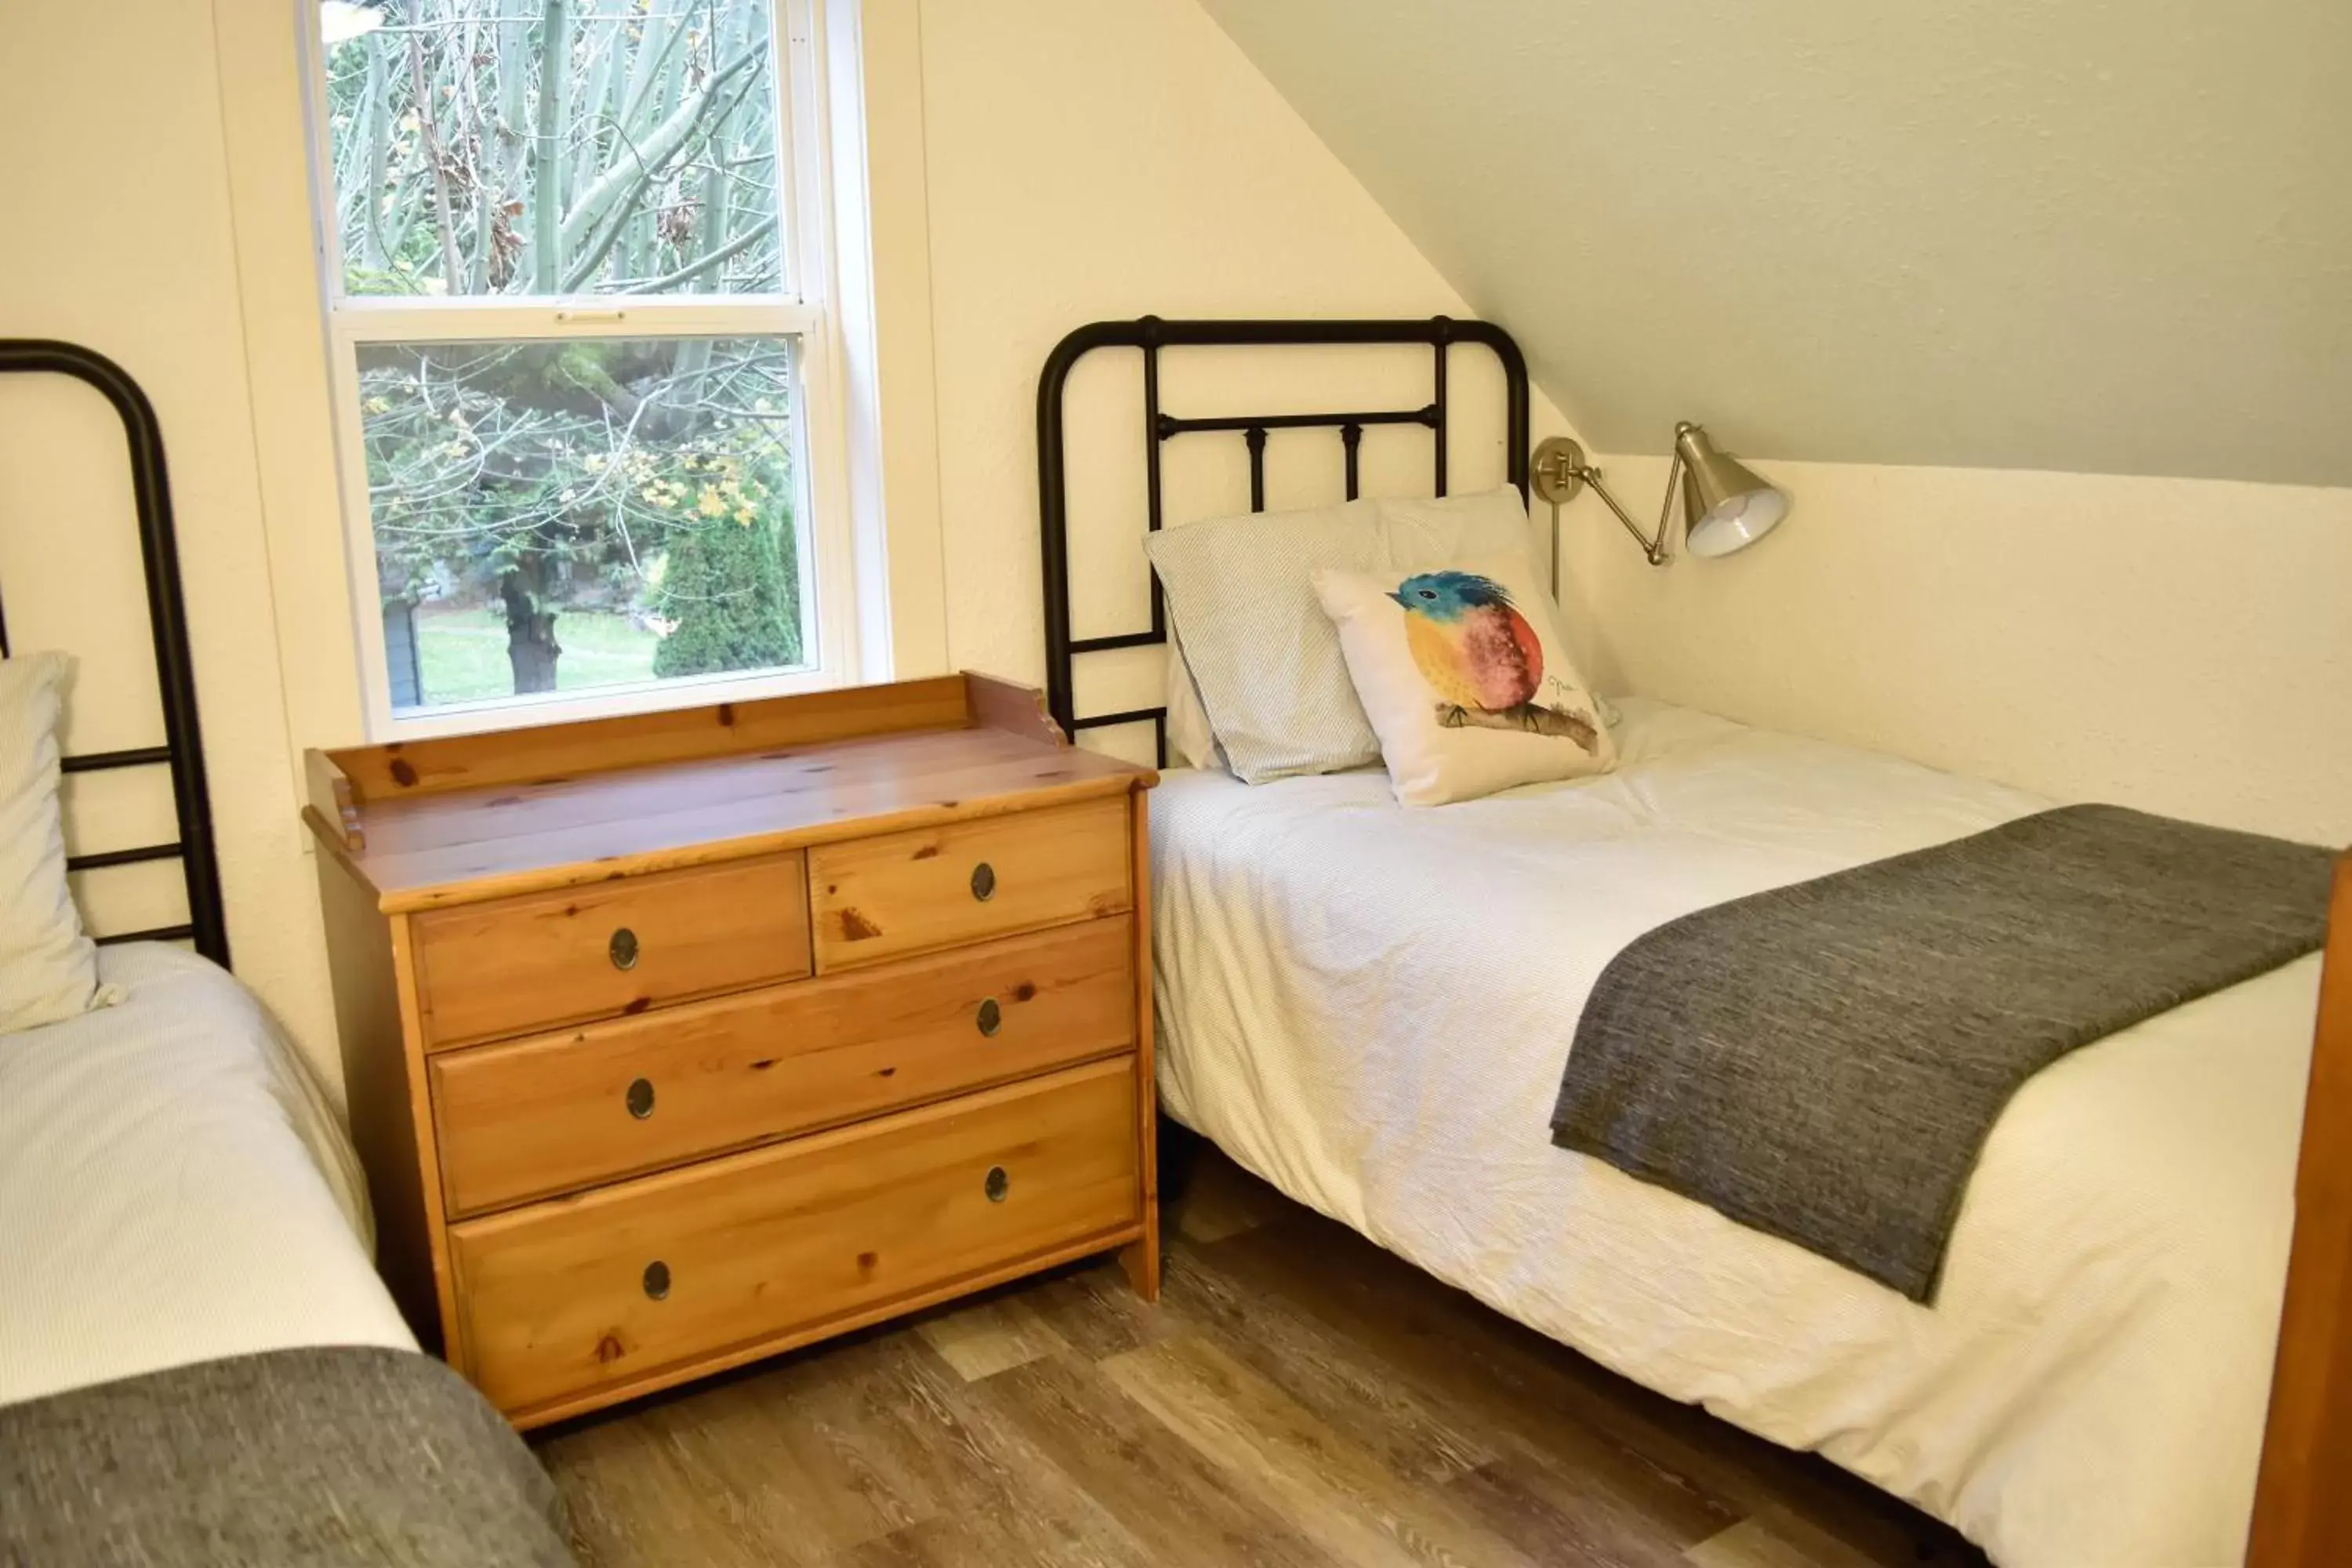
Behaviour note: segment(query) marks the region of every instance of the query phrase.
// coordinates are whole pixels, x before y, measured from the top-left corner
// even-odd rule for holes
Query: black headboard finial
[[[1447,492],[1448,350],[1458,343],[1482,344],[1495,354],[1504,372],[1507,477],[1526,497],[1528,477],[1529,394],[1525,359],[1510,335],[1493,323],[1439,316],[1415,320],[1287,321],[1168,321],[1148,314],[1133,321],[1097,321],[1070,331],[1050,353],[1041,373],[1037,403],[1043,601],[1049,712],[1067,733],[1120,724],[1152,722],[1160,763],[1166,763],[1165,709],[1153,707],[1081,717],[1075,712],[1074,670],[1079,654],[1165,643],[1165,607],[1156,574],[1151,583],[1150,630],[1074,640],[1071,626],[1064,395],[1070,372],[1085,354],[1109,346],[1141,350],[1148,530],[1157,531],[1163,524],[1160,446],[1177,436],[1202,432],[1241,433],[1250,458],[1252,510],[1265,510],[1265,445],[1272,429],[1335,428],[1340,437],[1344,488],[1349,500],[1358,497],[1360,446],[1365,427],[1377,425],[1420,425],[1433,431],[1434,493]],[[1159,355],[1163,348],[1189,346],[1318,346],[1427,343],[1433,347],[1432,401],[1420,408],[1336,413],[1175,417],[1160,409]]]
[[[151,765],[169,767],[177,820],[178,842],[84,854],[68,858],[69,871],[175,858],[182,862],[189,914],[185,925],[107,935],[101,942],[189,940],[202,955],[226,966],[229,957],[170,493],[159,421],[142,389],[118,363],[89,348],[59,341],[0,338],[0,374],[56,374],[80,379],[105,396],[124,424],[165,733],[163,745],[66,757],[62,768],[69,773]],[[0,656],[7,653],[4,619],[0,619]]]

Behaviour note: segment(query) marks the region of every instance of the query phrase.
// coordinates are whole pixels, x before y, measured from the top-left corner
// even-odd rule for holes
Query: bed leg
[[[1201,1135],[1162,1115],[1157,1124],[1157,1155],[1159,1194],[1163,1205],[1184,1197],[1204,1142]]]

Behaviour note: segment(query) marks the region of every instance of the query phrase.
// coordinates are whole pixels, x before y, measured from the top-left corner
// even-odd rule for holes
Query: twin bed
[[[198,1362],[322,1343],[417,1348],[370,1263],[371,1223],[359,1161],[314,1078],[250,993],[212,961],[172,944],[139,941],[101,950],[100,977],[123,994],[121,1003],[0,1039],[0,1255],[8,1261],[0,1314],[0,1405]]]
[[[1271,1184],[1510,1315],[1643,1383],[1788,1446],[1813,1449],[1955,1525],[2009,1568],[2158,1568],[2239,1563],[2246,1546],[2293,1219],[2296,1157],[2322,958],[2316,952],[2148,1019],[2065,1057],[2030,1079],[2000,1117],[1972,1176],[1929,1304],[1552,1141],[1551,1120],[1578,1020],[1605,966],[1644,933],[1693,911],[1995,828],[2053,805],[2021,791],[1637,699],[1622,701],[1617,772],[1431,809],[1399,805],[1378,767],[1247,785],[1214,767],[1170,769],[1151,799],[1159,1072],[1164,1109]],[[1084,328],[1049,361],[1040,400],[1049,701],[1073,732],[1152,721],[1167,752],[1162,709],[1076,712],[1074,660],[1166,635],[1156,584],[1150,632],[1072,637],[1060,398],[1072,363],[1099,347],[1142,353],[1152,528],[1160,525],[1159,444],[1202,429],[1245,435],[1255,510],[1264,510],[1265,426],[1328,426],[1342,437],[1351,500],[1364,414],[1172,420],[1158,408],[1160,353],[1205,343],[1430,342],[1440,366],[1433,405],[1390,416],[1444,433],[1447,347],[1476,342],[1505,361],[1507,477],[1524,481],[1525,396],[1515,349],[1490,327],[1452,322],[1192,323],[1144,321]]]
[[[1396,805],[1377,770],[1249,786],[1210,771],[1171,770],[1152,796],[1160,1082],[1166,1110],[1281,1189],[1500,1310],[1647,1385],[1790,1447],[1813,1449],[1958,1526],[2003,1564],[2132,1568],[2236,1563],[2245,1537],[2279,1312],[2318,956],[2172,1011],[2066,1058],[2032,1080],[2001,1117],[1971,1183],[1932,1307],[1594,1159],[1553,1146],[1548,1127],[1573,1026],[1603,965],[1642,932],[1696,909],[1994,826],[2045,804],[2018,791],[1633,699],[1623,701],[1619,772],[1423,812]]]
[[[0,1035],[0,1561],[26,1563],[334,1562],[423,1568],[569,1563],[553,1484],[497,1415],[448,1369],[422,1352],[374,1270],[364,1174],[323,1089],[259,1003],[230,974],[160,435],[148,401],[119,366],[73,344],[0,340],[0,372],[71,376],[100,391],[121,414],[129,443],[164,736],[161,744],[64,758],[66,774],[117,771],[170,780],[176,842],[79,847],[67,809],[68,868],[86,878],[156,860],[177,861],[187,897],[184,921],[100,937],[99,978],[120,1000],[59,1021]]]

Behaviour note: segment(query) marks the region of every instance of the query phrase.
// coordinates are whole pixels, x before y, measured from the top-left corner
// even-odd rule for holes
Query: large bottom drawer
[[[463,1331],[460,1363],[492,1403],[521,1421],[660,1385],[708,1363],[810,1337],[908,1300],[1099,1237],[1109,1246],[1140,1221],[1136,1072],[1131,1055],[801,1140],[452,1226],[450,1234]]]

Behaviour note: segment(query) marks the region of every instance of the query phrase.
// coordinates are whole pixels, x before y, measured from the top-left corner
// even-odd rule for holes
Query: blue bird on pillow
[[[1448,728],[1469,726],[1521,731],[1571,739],[1589,752],[1595,749],[1597,731],[1590,717],[1534,700],[1544,684],[1544,653],[1539,637],[1500,584],[1477,574],[1448,569],[1407,577],[1389,596],[1403,607],[1408,651],[1437,699],[1437,721]]]

